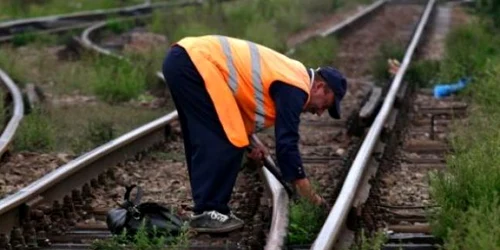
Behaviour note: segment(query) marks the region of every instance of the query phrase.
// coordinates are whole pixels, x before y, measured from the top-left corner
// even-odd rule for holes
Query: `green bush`
[[[363,229],[361,229],[361,231],[358,237],[359,238],[355,244],[348,249],[351,250],[378,250],[382,247],[386,240],[386,238],[385,234],[381,231],[376,232],[372,235],[367,235]]]
[[[313,242],[320,230],[327,215],[325,211],[320,207],[312,203],[305,199],[300,199],[292,204],[291,203],[290,212],[288,238],[288,243],[291,245],[309,244],[309,243]]]
[[[465,76],[473,76],[477,77],[482,74],[485,67],[489,59],[498,54],[499,50],[498,44],[500,40],[494,33],[491,33],[485,25],[481,25],[477,23],[473,23],[471,24],[465,25],[454,30],[447,36],[445,43],[446,49],[441,72],[441,77],[446,81],[453,81]]]
[[[445,249],[500,249],[500,232],[497,228],[500,221],[499,213],[500,205],[500,172],[498,168],[500,164],[500,156],[498,152],[500,145],[500,89],[498,82],[500,75],[500,58],[497,47],[498,35],[486,33],[486,27],[476,23],[454,30],[448,37],[446,47],[446,56],[441,66],[441,75],[446,79],[455,79],[464,76],[471,76],[475,79],[467,88],[464,94],[474,104],[469,106],[471,111],[466,124],[457,124],[451,142],[454,153],[447,160],[448,170],[444,172],[432,174],[430,180],[432,198],[438,203],[439,209],[431,210],[431,221],[434,234],[445,239]]]
[[[477,0],[475,5],[476,10],[481,14],[487,18],[490,18],[493,23],[496,27],[500,27],[500,2],[496,0]]]
[[[315,38],[299,46],[298,47],[292,56],[294,58],[302,62],[306,67],[310,67],[314,68],[325,65],[331,65],[334,60],[337,53],[337,48],[338,44],[337,40],[333,37],[328,37],[324,38]]]
[[[128,101],[137,97],[146,89],[146,74],[144,69],[139,65],[134,64],[132,65],[125,61],[117,60],[106,58],[99,58],[92,67],[96,71],[96,76],[91,83],[95,94],[103,100],[112,103]]]
[[[54,147],[55,141],[55,131],[54,131],[48,115],[38,109],[34,109],[30,114],[25,116],[20,124],[15,136],[13,144],[16,151],[24,151],[45,152],[49,151]]]
[[[188,243],[187,224],[183,229],[180,235],[175,237],[158,233],[154,233],[154,235],[148,235],[143,223],[136,234],[132,237],[128,237],[125,230],[122,234],[113,236],[110,240],[97,240],[92,243],[92,249],[97,250],[152,250],[175,249],[185,249]]]
[[[414,83],[414,86],[423,88],[431,86],[439,81],[440,64],[441,65],[440,61],[428,60],[420,60],[422,61],[417,61],[411,64],[405,74],[405,79],[413,85]]]
[[[405,53],[405,49],[404,47],[392,42],[387,42],[382,44],[379,50],[375,56],[371,64],[371,69],[374,81],[378,85],[385,85],[386,82],[391,79],[391,75],[388,71],[388,59],[396,59],[401,62]]]

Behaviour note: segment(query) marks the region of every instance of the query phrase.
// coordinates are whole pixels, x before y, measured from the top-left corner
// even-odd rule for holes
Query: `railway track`
[[[29,34],[57,34],[74,30],[81,30],[107,19],[114,18],[146,17],[151,15],[154,10],[197,5],[202,4],[203,0],[197,1],[182,0],[162,3],[150,3],[146,2],[143,4],[121,8],[116,8],[104,10],[87,11],[62,15],[55,15],[43,17],[22,19],[3,22],[0,23],[0,43],[8,43],[18,35]],[[7,150],[10,144],[19,124],[23,117],[24,109],[21,92],[14,83],[7,73],[0,70],[0,81],[1,85],[5,90],[6,95],[5,106],[9,108],[7,110],[8,124],[2,124],[2,134],[0,137],[0,159]]]
[[[433,172],[446,171],[446,157],[452,152],[450,148],[450,133],[453,125],[461,122],[467,117],[468,105],[463,100],[454,96],[438,99],[434,96],[433,89],[420,88],[409,90],[406,99],[409,100],[402,105],[392,133],[386,136],[388,150],[382,158],[379,170],[365,212],[365,222],[368,228],[377,229],[384,228],[388,233],[388,240],[382,249],[439,249],[443,241],[433,237],[428,219],[429,210],[438,209],[433,203],[429,193],[429,177]],[[418,58],[426,58],[440,59],[443,49],[438,47],[443,44],[442,40],[452,25],[452,13],[458,3],[448,3],[436,8],[433,18],[435,19],[430,31],[426,36],[426,41],[422,46]]]
[[[383,104],[367,133],[364,141],[355,159],[336,203],[311,249],[328,249],[333,246],[341,245],[344,238],[353,230],[361,226],[373,231],[384,230],[388,239],[381,249],[440,249],[442,242],[432,236],[427,217],[428,209],[435,208],[429,196],[428,175],[433,171],[446,171],[445,156],[450,153],[448,144],[449,134],[452,124],[466,117],[467,104],[454,97],[439,99],[434,98],[432,89],[419,89],[411,86],[416,83],[404,81],[403,76],[413,56],[425,58],[438,58],[442,48],[435,48],[443,45],[443,39],[449,27],[450,19],[450,4],[444,4],[438,8],[436,1],[429,1],[413,39],[407,50],[402,64],[392,82]]]
[[[26,245],[40,249],[89,249],[91,239],[110,237],[103,222],[104,214],[122,194],[124,184],[144,184],[146,192],[145,200],[149,199],[169,204],[177,204],[181,213],[190,211],[189,189],[181,188],[180,183],[187,182],[186,174],[178,171],[183,170],[182,141],[177,135],[175,121],[177,113],[173,112],[151,123],[137,129],[69,162],[13,195],[0,201],[0,217],[4,222],[0,231],[9,234],[0,236],[0,248],[8,245],[7,240],[16,249]],[[350,85],[349,92],[344,100],[342,120],[334,122],[324,117],[317,118],[305,115],[301,129],[301,149],[306,170],[313,180],[318,180],[324,197],[332,203],[337,200],[338,192],[342,196],[345,186],[352,185],[349,181],[353,168],[349,169],[353,160],[355,165],[365,145],[363,127],[375,114],[384,97],[393,102],[405,69],[404,65],[386,94],[386,89],[373,86],[369,81],[368,58],[372,57],[381,43],[391,37],[407,44],[414,35],[403,65],[408,64],[420,32],[425,25],[428,8],[433,8],[434,0],[424,11],[424,6],[416,4],[388,4],[381,0],[380,7],[365,13],[373,16],[365,22],[356,22],[365,18],[352,19],[349,25],[342,24],[342,28],[328,30],[341,34],[341,51],[346,51],[337,66],[347,73]],[[275,249],[283,245],[287,224],[279,216],[287,213],[287,200],[284,189],[269,172],[261,167],[260,172],[265,178],[261,179],[256,171],[242,170],[232,202],[233,208],[249,223],[242,231],[216,238],[205,235],[191,237],[193,247],[234,248],[262,248]],[[329,243],[334,242],[339,233],[330,231],[330,217],[312,248],[320,249],[321,235],[327,234]],[[258,134],[269,148],[273,150],[272,133]],[[268,199],[264,191],[266,186],[271,189],[272,199]],[[391,104],[384,104],[381,116],[387,116],[384,107]],[[159,179],[168,181],[167,185],[160,183]],[[161,157],[166,152],[171,155]],[[167,196],[165,190],[172,191]],[[422,23],[417,23],[422,16]],[[350,207],[349,201],[344,206]],[[348,179],[344,184],[346,174]],[[417,35],[412,34],[416,29]]]
[[[14,20],[0,23],[0,42],[6,42],[11,40],[17,35],[28,33],[38,34],[47,33],[45,34],[55,33],[59,33],[77,29],[83,29],[103,20],[114,18],[133,17],[149,15],[156,9],[178,7],[201,4],[204,0],[196,1],[188,1],[182,0],[180,1],[175,1],[155,3],[148,3],[146,2],[143,4],[121,8],[116,8],[104,10],[95,10],[62,15],[55,15],[43,17]]]

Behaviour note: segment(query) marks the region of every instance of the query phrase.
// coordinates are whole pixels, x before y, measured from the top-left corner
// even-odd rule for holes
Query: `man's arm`
[[[276,152],[277,158],[284,180],[293,183],[301,196],[307,198],[315,203],[322,203],[322,198],[315,194],[312,189],[309,181],[303,168],[302,161],[298,145],[300,137],[299,133],[300,115],[307,100],[307,95],[303,90],[281,82],[274,82],[270,88],[271,95],[275,103],[276,113],[275,127],[276,147]]]

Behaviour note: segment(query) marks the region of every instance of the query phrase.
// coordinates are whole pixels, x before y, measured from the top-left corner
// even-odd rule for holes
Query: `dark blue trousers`
[[[194,212],[198,214],[205,211],[216,210],[225,214],[230,213],[228,205],[241,163],[243,155],[245,149],[233,146],[226,136],[219,120],[213,103],[205,88],[203,79],[196,69],[187,52],[181,46],[173,46],[166,56],[163,65],[163,73],[169,88],[179,116],[184,141],[185,153],[195,207]]]

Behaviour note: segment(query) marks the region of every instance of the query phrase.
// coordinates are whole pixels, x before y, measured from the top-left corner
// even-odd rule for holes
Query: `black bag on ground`
[[[150,235],[154,234],[154,228],[156,228],[156,233],[171,236],[176,236],[180,234],[183,224],[182,220],[168,209],[156,203],[150,202],[139,204],[142,197],[143,192],[141,188],[134,185],[126,187],[124,202],[120,207],[108,211],[106,223],[112,234],[121,234],[125,228],[128,236],[135,235],[144,221],[146,232]],[[130,199],[130,193],[136,186],[138,190],[137,195],[133,202]]]

